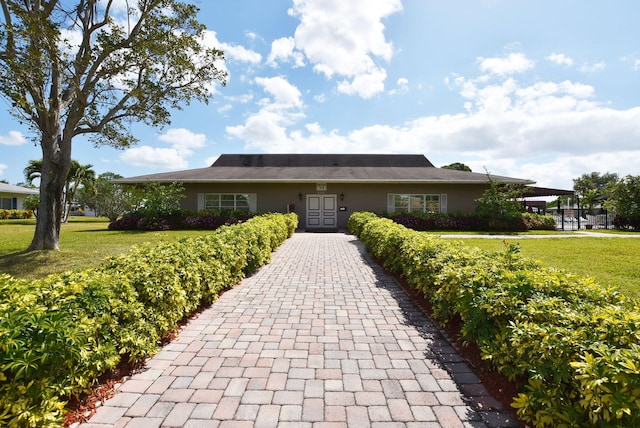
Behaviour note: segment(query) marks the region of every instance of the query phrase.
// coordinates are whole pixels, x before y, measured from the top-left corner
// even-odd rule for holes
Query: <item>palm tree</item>
[[[90,164],[84,165],[80,165],[78,161],[72,160],[70,170],[65,184],[64,201],[64,210],[62,220],[62,222],[67,222],[76,193],[79,186],[84,183],[92,182],[96,176],[95,171],[91,168],[94,166]]]
[[[32,185],[34,180],[39,179],[41,175],[42,168],[42,164],[43,164],[42,160],[30,160],[23,172],[28,185]]]
[[[73,201],[78,187],[83,183],[87,183],[94,180],[96,176],[91,164],[81,165],[77,160],[72,160],[70,170],[66,180],[63,197],[62,216],[62,222],[66,222],[68,218]],[[34,180],[39,179],[41,175],[43,162],[40,160],[31,160],[23,171],[28,184],[32,184]]]

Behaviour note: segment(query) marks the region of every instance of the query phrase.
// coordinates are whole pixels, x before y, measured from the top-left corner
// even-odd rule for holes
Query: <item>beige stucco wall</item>
[[[334,194],[338,196],[337,202],[339,207],[345,207],[344,211],[338,210],[338,227],[342,229],[346,228],[348,218],[353,212],[360,211],[382,212],[387,210],[387,197],[388,193],[409,194],[447,194],[447,212],[453,213],[460,212],[472,212],[475,207],[475,199],[480,197],[488,185],[444,184],[425,185],[417,184],[349,184],[327,183],[326,194]],[[257,212],[286,212],[289,204],[294,204],[294,210],[300,218],[300,227],[304,229],[306,218],[306,194],[317,194],[316,183],[266,184],[237,183],[221,184],[202,184],[184,183],[186,198],[181,202],[184,209],[197,210],[197,193],[257,193]],[[344,194],[344,200],[340,199],[340,194]],[[299,199],[299,194],[303,195],[302,200]]]

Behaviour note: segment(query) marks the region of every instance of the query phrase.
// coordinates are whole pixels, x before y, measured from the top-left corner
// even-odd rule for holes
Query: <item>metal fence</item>
[[[613,229],[613,214],[604,209],[560,209],[548,212],[555,218],[558,230],[572,230],[609,229]]]

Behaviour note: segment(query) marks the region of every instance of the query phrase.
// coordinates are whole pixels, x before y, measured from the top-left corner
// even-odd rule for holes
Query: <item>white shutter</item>
[[[249,211],[254,213],[257,212],[257,194],[255,193],[248,194]]]
[[[197,196],[197,211],[203,211],[205,208],[205,194],[203,193],[198,193]]]
[[[447,194],[441,194],[440,197],[440,213],[447,213]]]

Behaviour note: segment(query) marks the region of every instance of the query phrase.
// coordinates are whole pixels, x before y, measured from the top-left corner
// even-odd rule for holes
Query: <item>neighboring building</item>
[[[24,209],[23,205],[26,198],[31,195],[39,195],[39,190],[37,189],[29,188],[2,183],[0,183],[0,209],[7,210],[20,210]]]
[[[300,227],[306,229],[345,229],[350,214],[356,211],[391,212],[419,211],[440,213],[453,212],[474,212],[475,202],[490,185],[487,174],[437,168],[423,155],[301,154],[226,154],[219,157],[210,167],[119,179],[118,183],[139,184],[149,182],[181,182],[185,188],[186,197],[182,202],[183,208],[195,210],[209,210],[232,209],[256,212],[296,212],[300,218]],[[501,183],[534,184],[532,180],[490,175],[491,179]]]

